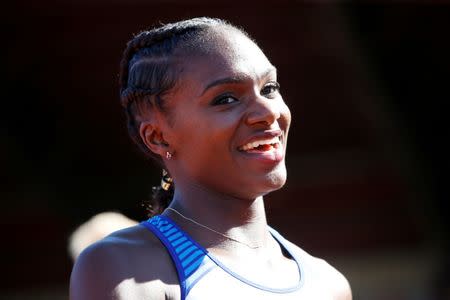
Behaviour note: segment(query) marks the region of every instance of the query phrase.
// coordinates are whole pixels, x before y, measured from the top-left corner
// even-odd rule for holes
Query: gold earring
[[[165,169],[162,170],[161,188],[165,190],[166,191],[168,191],[173,181],[173,180]]]

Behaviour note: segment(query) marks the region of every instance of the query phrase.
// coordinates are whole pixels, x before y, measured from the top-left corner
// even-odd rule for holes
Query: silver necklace
[[[184,219],[193,223],[203,228],[222,236],[228,239],[233,241],[244,245],[250,248],[251,249],[257,249],[262,247],[262,245],[251,245],[249,244],[238,240],[225,234],[213,229],[194,220],[190,218],[185,216],[181,213],[175,209],[168,207],[167,206],[166,210],[170,210],[174,212]]]

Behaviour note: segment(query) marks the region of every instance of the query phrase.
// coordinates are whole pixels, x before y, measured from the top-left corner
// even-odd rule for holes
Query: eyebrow
[[[211,82],[207,85],[203,91],[200,96],[204,95],[208,89],[209,89],[216,86],[226,84],[236,84],[241,83],[249,79],[249,76],[245,74],[237,74],[237,75],[229,77],[227,77],[215,80]],[[268,69],[262,73],[261,78],[263,78],[267,77],[270,73],[275,72],[276,72],[276,68],[273,66]]]

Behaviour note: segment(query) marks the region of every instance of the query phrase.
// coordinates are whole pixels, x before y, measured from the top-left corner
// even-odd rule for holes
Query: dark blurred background
[[[202,15],[225,18],[247,30],[277,67],[283,95],[293,114],[287,161],[289,179],[285,188],[268,196],[266,202],[270,224],[311,254],[325,258],[347,276],[352,286],[354,299],[450,299],[449,220],[448,173],[448,111],[444,108],[449,101],[450,41],[450,5],[443,2],[375,2],[360,4],[355,2],[247,1],[162,1],[43,0],[10,2],[1,9],[2,102],[0,123],[1,229],[1,261],[0,299],[67,299],[67,289],[72,263],[67,254],[67,238],[77,226],[95,214],[104,211],[119,211],[136,220],[146,218],[140,203],[147,198],[152,186],[159,183],[160,170],[144,158],[128,138],[118,98],[117,74],[121,53],[132,34],[156,24]]]

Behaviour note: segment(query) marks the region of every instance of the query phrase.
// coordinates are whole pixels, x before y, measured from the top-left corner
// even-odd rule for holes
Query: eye
[[[213,100],[212,105],[224,105],[233,103],[238,101],[236,98],[230,95],[221,95]]]
[[[278,93],[280,90],[280,84],[277,82],[269,82],[263,87],[261,91],[261,95],[270,96],[271,94]]]

